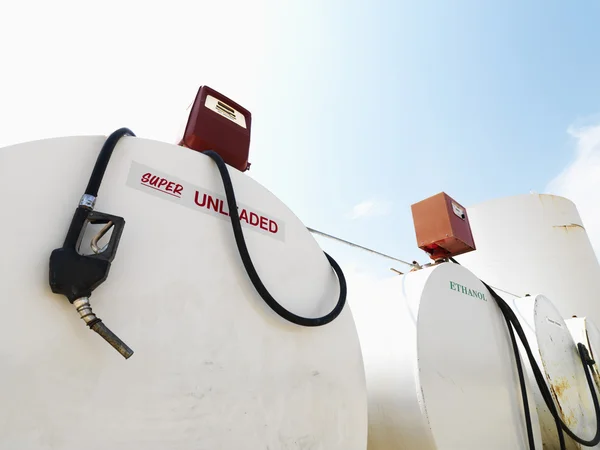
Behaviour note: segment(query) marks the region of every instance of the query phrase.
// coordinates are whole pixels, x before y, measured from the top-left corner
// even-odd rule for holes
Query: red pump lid
[[[251,113],[246,109],[230,99],[207,86],[201,86],[192,107],[184,133],[179,145],[198,151],[213,150],[219,154],[228,165],[243,172],[249,169],[250,165],[248,161],[250,141],[251,119]]]

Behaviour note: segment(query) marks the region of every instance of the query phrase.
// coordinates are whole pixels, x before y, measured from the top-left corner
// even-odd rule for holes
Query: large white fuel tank
[[[127,223],[108,278],[90,297],[95,312],[135,353],[127,361],[85,325],[71,303],[49,290],[49,258],[53,249],[61,246],[105,137],[65,137],[21,144],[0,149],[0,234],[3,238],[0,281],[0,448],[13,450],[78,449],[144,450],[159,449],[292,449],[365,450],[367,443],[367,399],[363,365],[357,332],[348,305],[336,320],[325,326],[308,328],[289,323],[274,313],[257,294],[244,269],[235,244],[220,176],[211,158],[182,147],[129,136],[117,144],[100,190],[95,210],[124,217]],[[314,317],[328,313],[338,301],[339,283],[318,244],[297,217],[269,191],[245,175],[230,168],[250,254],[266,287],[286,308],[299,315]],[[154,176],[167,180],[153,183]]]
[[[472,273],[460,265],[446,263],[382,281],[372,282],[365,280],[350,285],[349,297],[353,310],[363,351],[369,399],[369,450],[485,450],[529,449],[519,381],[516,363],[506,323],[499,309],[486,288]],[[541,436],[530,385],[528,392],[537,449],[541,447]]]
[[[542,291],[548,296],[564,318],[574,315],[586,316],[600,322],[600,304],[597,300],[597,294],[600,290],[600,267],[575,204],[566,198],[550,195],[526,194],[487,201],[467,208],[474,239],[477,250],[457,257],[458,261],[487,283],[520,296]]]
[[[596,431],[596,418],[591,395],[577,347],[565,322],[551,301],[545,295],[533,295],[528,297],[518,298],[509,302],[523,328],[530,347],[540,369],[545,378],[563,421],[573,433],[585,440],[592,440]],[[542,434],[542,438],[545,450],[560,450],[555,421],[541,396],[528,362],[526,365],[531,384],[535,386],[533,390]],[[600,446],[591,447],[583,446],[565,434],[566,450],[582,450],[588,448],[600,448]],[[525,355],[524,349],[520,351]]]

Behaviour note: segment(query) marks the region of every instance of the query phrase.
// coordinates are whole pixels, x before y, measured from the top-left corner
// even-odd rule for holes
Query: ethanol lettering
[[[488,301],[483,293],[467,287],[455,282],[451,281],[450,282],[450,289],[475,298],[486,301]]]
[[[279,228],[277,222],[266,217],[247,210],[243,208],[239,213],[240,222],[241,220],[252,226],[257,227],[274,234],[278,232]],[[229,212],[226,208],[226,205],[224,200],[216,198],[211,195],[204,193],[202,194],[196,189],[194,198],[194,202],[197,206],[220,213],[225,216],[229,216]]]
[[[183,187],[181,184],[175,183],[163,177],[158,176],[148,172],[143,174],[140,181],[142,185],[149,187],[170,195],[177,197],[181,197],[183,189]]]

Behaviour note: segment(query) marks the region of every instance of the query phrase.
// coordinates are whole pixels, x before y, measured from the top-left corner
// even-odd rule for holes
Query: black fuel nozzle
[[[127,359],[132,355],[133,351],[108,329],[92,311],[89,299],[93,291],[106,280],[124,228],[125,220],[121,217],[93,211],[95,197],[86,194],[82,198],[80,204],[76,210],[62,247],[56,249],[51,253],[49,265],[49,281],[52,292],[66,296],[70,303],[74,305],[82,318],[90,328],[99,334]],[[93,237],[90,244],[94,254],[84,255],[79,251],[86,228],[88,224],[105,224],[102,230]],[[102,248],[98,248],[98,241],[112,228],[112,232],[108,244]]]
[[[577,344],[577,345],[582,361],[586,364],[590,366],[594,365],[595,363],[594,359],[591,356],[587,348],[584,344],[580,343]]]

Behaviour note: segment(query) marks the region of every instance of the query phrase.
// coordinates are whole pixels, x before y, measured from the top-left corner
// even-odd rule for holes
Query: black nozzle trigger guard
[[[111,262],[114,260],[121,237],[124,230],[125,222],[124,218],[100,212],[90,211],[87,216],[86,223],[93,224],[107,224],[112,221],[112,233],[108,244],[105,250],[101,251],[100,253],[87,255],[89,258],[102,259]],[[76,248],[78,249],[85,231],[85,227],[84,225],[79,236]]]
[[[115,256],[117,249],[126,221],[121,217],[93,211],[79,206],[75,212],[62,247],[54,250],[51,254],[49,264],[49,280],[52,291],[57,294],[65,295],[71,303],[78,298],[91,296],[92,291],[105,281],[110,270],[111,263]],[[80,245],[84,235],[87,224],[108,224],[111,221],[113,225],[113,230],[105,250],[95,254],[84,255],[79,252]]]

